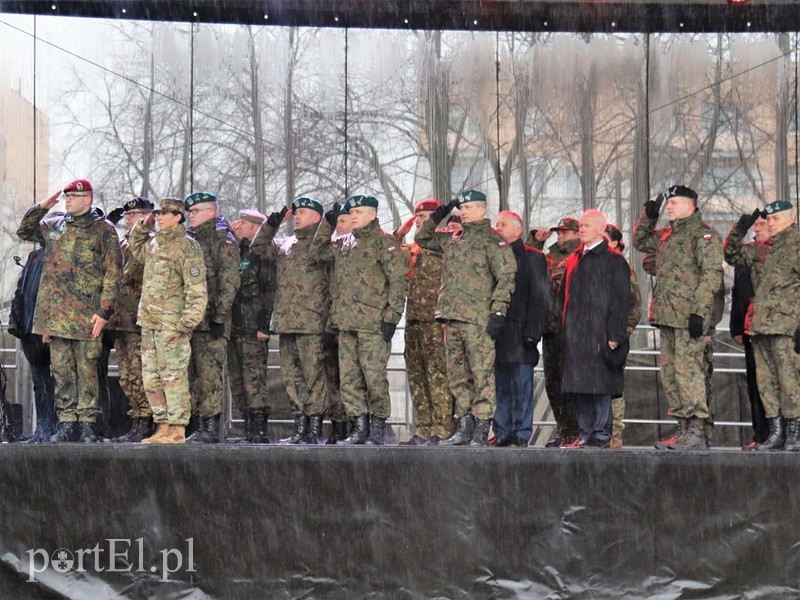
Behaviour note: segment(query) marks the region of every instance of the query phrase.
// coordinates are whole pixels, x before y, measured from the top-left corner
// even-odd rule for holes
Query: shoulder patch
[[[193,277],[198,277],[200,274],[200,269],[197,267],[192,267],[190,270],[190,275]]]

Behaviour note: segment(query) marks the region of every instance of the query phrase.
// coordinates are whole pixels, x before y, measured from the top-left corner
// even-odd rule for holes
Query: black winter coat
[[[559,306],[561,310],[562,358],[562,393],[569,393],[622,395],[624,385],[624,367],[629,347],[626,329],[630,302],[630,268],[622,255],[609,247],[605,240],[583,256],[583,243],[566,261],[566,268],[559,292]],[[608,341],[616,341],[621,345],[613,352],[608,346]]]
[[[14,336],[20,338],[32,332],[33,324],[33,319],[42,271],[45,250],[43,246],[31,252],[20,276],[11,305],[8,330]]]
[[[510,244],[517,264],[515,279],[515,285],[505,319],[503,331],[495,342],[496,362],[537,365],[539,358],[539,354],[536,348],[525,349],[524,340],[532,337],[537,343],[541,338],[545,329],[550,295],[549,291],[547,265],[546,260],[542,252],[524,244],[521,238]]]

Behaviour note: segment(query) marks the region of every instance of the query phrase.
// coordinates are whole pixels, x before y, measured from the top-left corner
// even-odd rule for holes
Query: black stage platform
[[[719,450],[693,453],[670,453],[641,448],[560,450],[530,449],[283,447],[148,447],[132,445],[27,445],[0,446],[2,598],[646,598],[760,598],[797,597],[800,586],[800,455]]]

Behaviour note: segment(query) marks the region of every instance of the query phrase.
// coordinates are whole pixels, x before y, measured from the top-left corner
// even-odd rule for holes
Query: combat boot
[[[244,424],[243,425],[243,437],[242,441],[245,443],[253,443],[253,437],[254,413],[248,410],[243,413]]]
[[[331,426],[331,434],[325,444],[335,444],[346,439],[348,435],[348,421],[332,421]]]
[[[306,445],[317,445],[321,437],[322,427],[322,416],[319,415],[309,417],[309,425],[307,435],[298,443]]]
[[[677,418],[677,428],[670,437],[655,443],[655,448],[659,450],[665,450],[670,449],[671,445],[677,443],[678,439],[683,435],[688,426],[689,419]]]
[[[268,434],[267,436],[268,417],[265,412],[253,412],[251,415],[251,438],[250,442],[254,444],[269,444]]]
[[[705,422],[701,419],[691,418],[684,432],[675,443],[669,445],[668,449],[681,451],[690,450],[702,450],[707,448],[703,427]]]
[[[76,441],[82,443],[95,443],[99,441],[98,437],[94,432],[92,423],[84,422],[78,422],[76,430]]]
[[[440,445],[447,445],[460,446],[467,445],[471,442],[475,425],[475,420],[471,414],[467,414],[459,418],[456,432],[448,439],[440,441]]]
[[[63,421],[59,423],[55,433],[51,436],[50,441],[54,443],[62,443],[73,442],[75,438],[75,430],[76,422],[65,422]]]
[[[185,444],[186,442],[184,426],[178,425],[167,425],[168,428],[164,436],[159,439],[156,443],[160,444],[171,445]]]
[[[281,439],[280,444],[297,444],[308,434],[309,417],[305,415],[297,415],[294,420],[294,432],[290,437]]]
[[[128,432],[118,437],[112,439],[111,441],[115,443],[126,443],[131,441],[131,438],[135,436],[139,431],[141,418],[134,417],[131,421],[131,426]],[[135,441],[141,441],[141,437],[140,439]]]
[[[338,443],[346,445],[363,445],[369,437],[370,430],[369,415],[366,414],[355,417],[353,428],[350,434],[350,436]]]
[[[369,438],[365,443],[365,445],[372,446],[383,446],[385,443],[385,428],[386,418],[378,417],[374,415],[370,415],[370,433]]]
[[[800,451],[800,418],[791,418],[786,420],[786,437],[784,446],[784,450],[789,451],[796,452]]]
[[[167,423],[157,423],[157,428],[154,434],[150,437],[143,439],[141,443],[144,444],[156,444],[160,443],[163,438],[165,438],[169,431],[170,427]]]
[[[214,444],[219,443],[218,433],[219,429],[220,415],[216,415],[214,416],[205,418],[201,418],[201,422],[197,431],[186,439],[186,442],[192,444]]]
[[[475,419],[475,425],[471,440],[469,444],[470,447],[488,447],[488,437],[491,420],[489,419]]]
[[[773,418],[768,418],[769,428],[769,436],[764,442],[756,446],[755,450],[762,451],[782,449],[784,447],[785,439],[781,415]]]

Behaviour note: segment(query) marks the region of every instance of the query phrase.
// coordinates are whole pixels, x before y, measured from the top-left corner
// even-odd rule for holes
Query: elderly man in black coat
[[[566,267],[559,291],[562,331],[562,393],[568,394],[573,400],[581,436],[569,447],[608,447],[611,436],[611,398],[622,394],[624,385],[624,367],[629,347],[626,329],[630,295],[630,269],[623,256],[609,247],[605,236],[606,219],[601,212],[590,208],[579,218],[579,235],[582,243],[572,255],[566,259]]]
[[[497,217],[495,229],[500,236],[512,249],[517,265],[515,285],[502,331],[495,342],[496,355],[495,364],[496,406],[493,429],[497,446],[527,446],[532,433],[534,368],[539,359],[537,345],[544,331],[549,300],[549,292],[546,261],[542,252],[524,244],[521,236],[524,230],[522,219],[515,212],[503,211]]]

